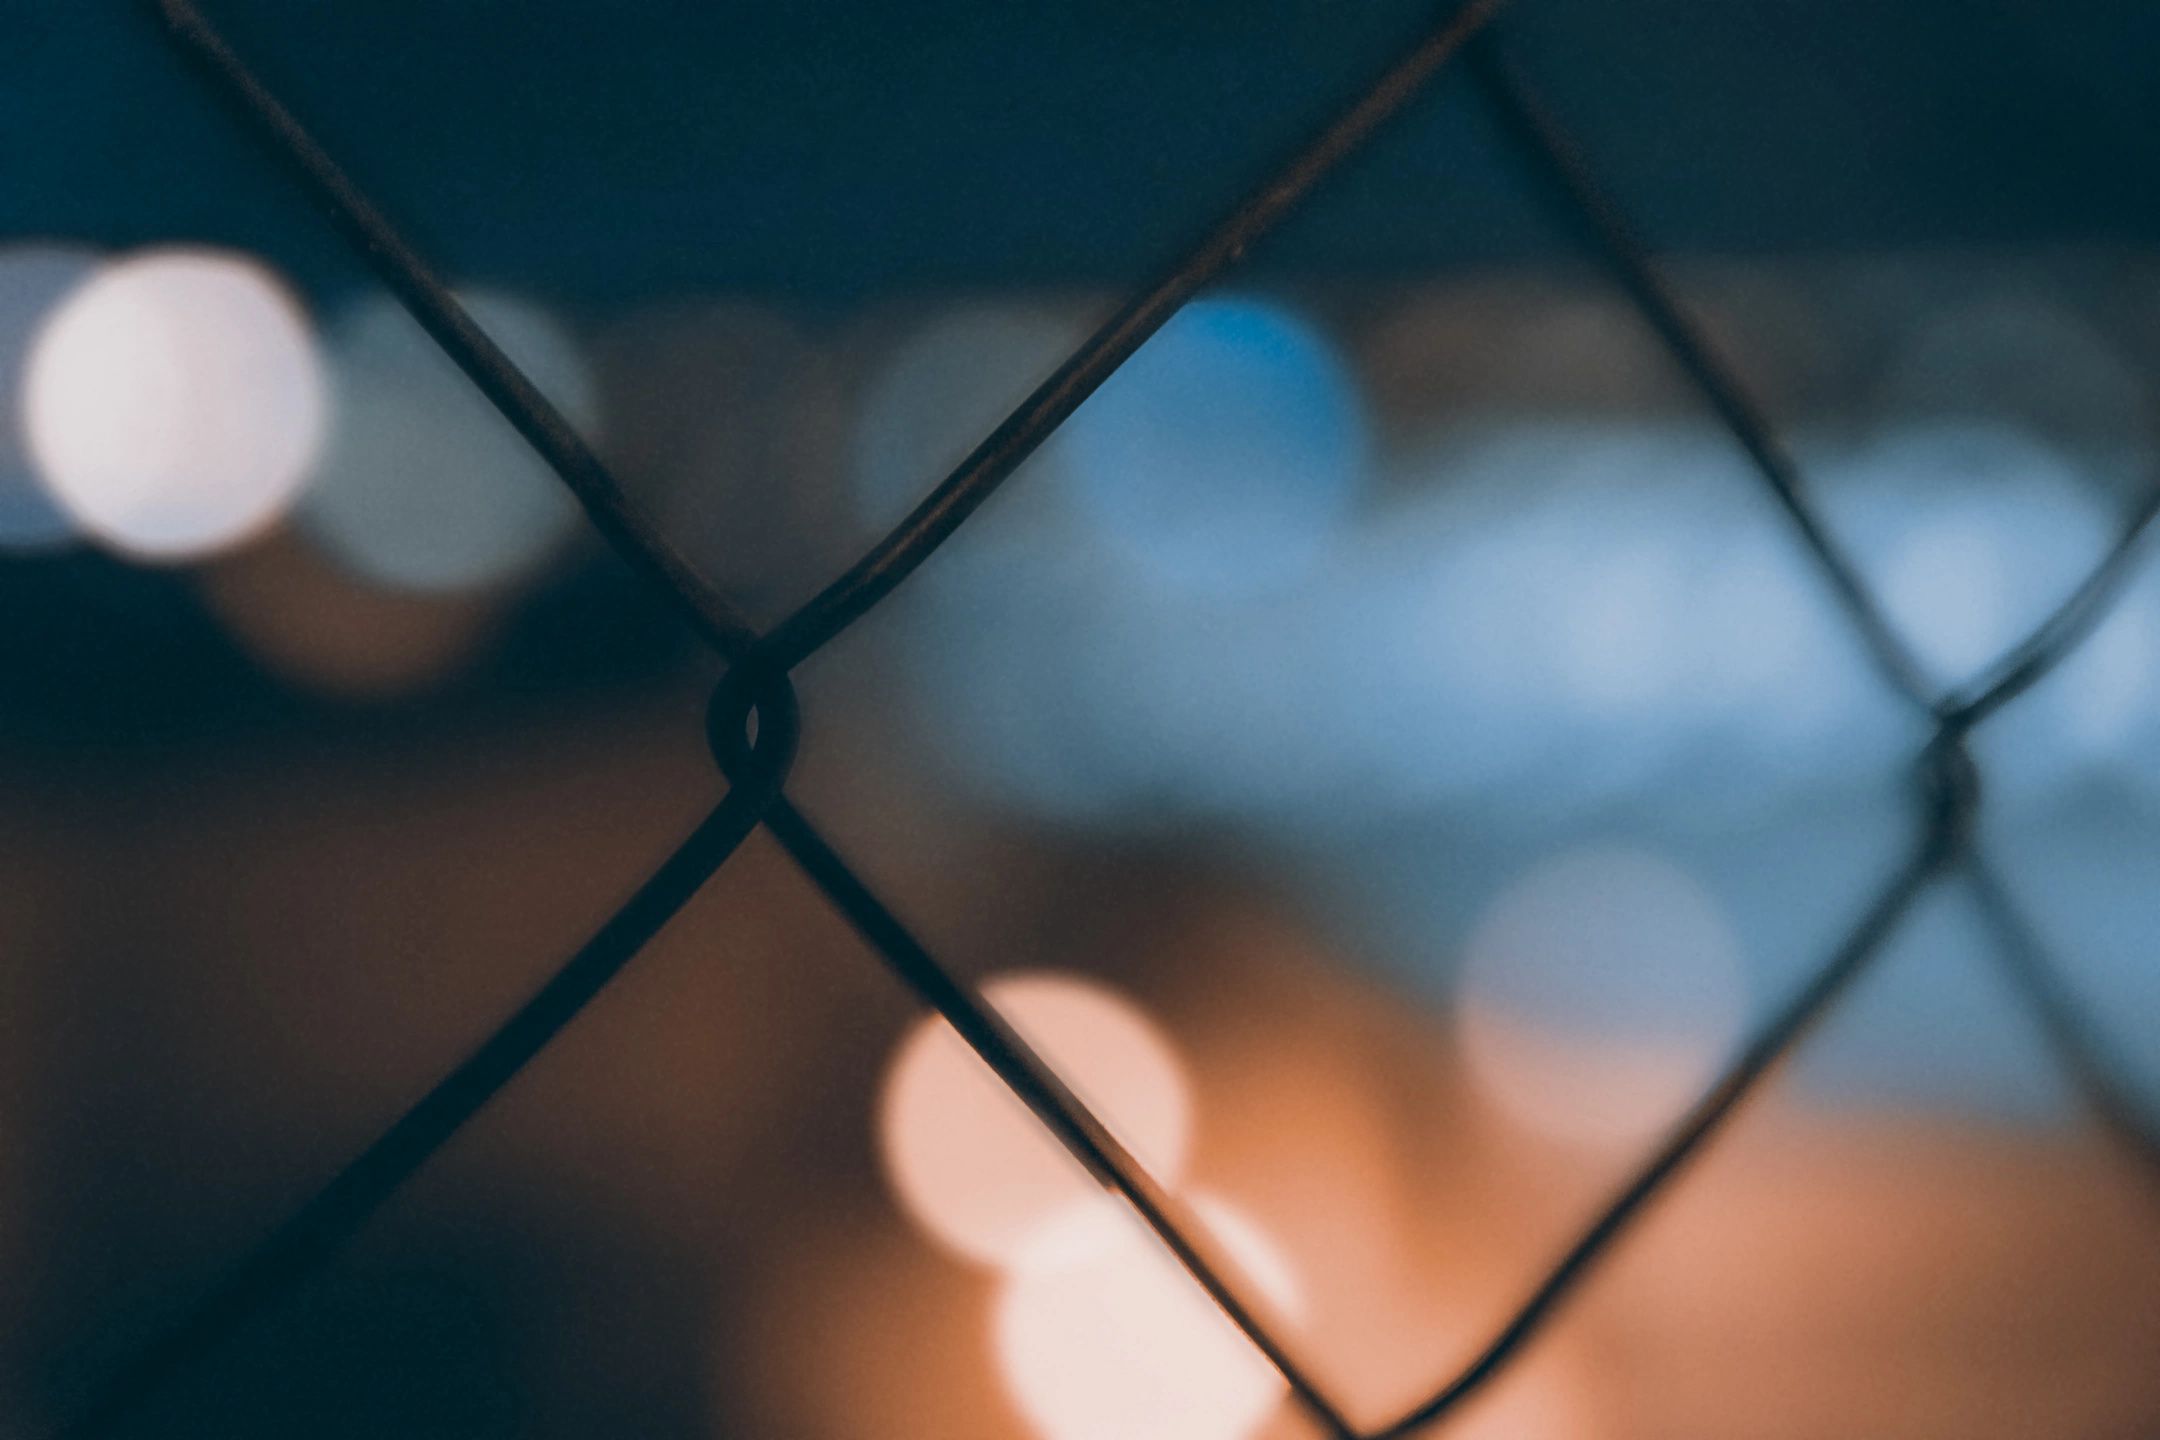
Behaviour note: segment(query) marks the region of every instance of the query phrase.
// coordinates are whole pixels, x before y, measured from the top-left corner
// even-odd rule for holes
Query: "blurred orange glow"
[[[1000,1367],[1019,1409],[1047,1440],[1240,1440],[1262,1423],[1287,1391],[1279,1376],[1134,1216],[1100,1196],[1062,1211],[1033,1233],[1023,1264],[1010,1275],[997,1303],[995,1330]],[[1298,1289],[1280,1252],[1255,1228],[1222,1203],[1201,1197],[1193,1208],[1252,1288],[1288,1316],[1300,1309]]]
[[[879,1133],[886,1172],[906,1211],[931,1234],[964,1255],[992,1263],[1012,1263],[1045,1221],[1074,1203],[1100,1195],[1092,1181],[941,1018],[932,1017],[913,1030],[891,1064],[882,1098]],[[1090,981],[1059,974],[1017,974],[990,981],[984,996],[1100,1115],[1159,1181],[1172,1183],[1185,1160],[1190,1130],[1189,1086],[1170,1041],[1130,1003]]]
[[[1376,1430],[1428,1396],[1499,1324],[1543,1238],[1524,1236],[1526,1178],[1506,1162],[1520,1139],[1465,1102],[1465,1077],[1428,1014],[1394,994],[1344,976],[1340,958],[1269,917],[1230,912],[1175,938],[1175,952],[1218,967],[1171,1011],[1189,1052],[1202,1118],[1190,1183],[1233,1198],[1280,1246],[1299,1275],[1304,1329],[1298,1353],[1360,1428]],[[1591,1385],[1579,1338],[1564,1325],[1431,1433],[1474,1440],[1590,1440]],[[1266,1440],[1312,1440],[1311,1420],[1287,1406],[1262,1433]],[[1218,978],[1231,965],[1239,979],[1233,998]]]
[[[1583,1366],[1569,1350],[1540,1345],[1521,1361],[1500,1373],[1489,1386],[1473,1393],[1444,1420],[1435,1422],[1423,1432],[1434,1440],[1597,1440],[1608,1432],[1594,1417],[1592,1393]]]
[[[388,698],[420,690],[457,669],[487,637],[498,608],[483,596],[422,594],[384,589],[351,577],[288,532],[280,531],[261,542],[220,558],[202,574],[205,599],[242,645],[270,670],[311,690],[358,698]]]

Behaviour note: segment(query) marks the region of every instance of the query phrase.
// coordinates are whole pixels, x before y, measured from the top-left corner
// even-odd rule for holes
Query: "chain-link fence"
[[[1470,0],[1451,12],[1180,259],[1112,316],[880,542],[785,621],[761,634],[638,508],[568,421],[480,329],[423,260],[189,0],[160,0],[175,44],[261,134],[431,336],[576,495],[599,532],[729,665],[706,717],[713,756],[730,785],[725,798],[549,982],[226,1277],[176,1327],[128,1361],[64,1434],[104,1435],[253,1314],[298,1283],[352,1235],[575,1017],[762,825],[899,979],[948,1023],[1095,1179],[1124,1199],[1287,1384],[1296,1401],[1330,1436],[1385,1440],[1439,1421],[1481,1389],[1531,1342],[1622,1233],[1713,1138],[1758,1085],[1848,993],[1925,891],[1966,886],[1996,938],[1992,953],[2099,1120],[2160,1177],[2160,1138],[2117,1078],[1976,830],[1986,782],[1966,746],[1970,733],[2045,681],[2108,611],[2160,503],[2160,484],[2148,488],[2105,557],[2056,611],[1966,687],[1938,690],[1820,515],[1796,466],[1748,389],[1705,338],[1576,145],[1504,52],[1494,21],[1505,0]],[[1924,717],[1931,736],[1914,759],[1911,848],[1828,957],[1774,1013],[1467,1364],[1394,1422],[1369,1430],[1353,1426],[1274,1312],[1240,1276],[1190,1210],[1151,1175],[1011,1026],[922,944],[791,801],[786,790],[799,724],[790,672],[882,602],[1187,301],[1227,271],[1459,57],[1522,152],[1784,510],[1887,688]]]

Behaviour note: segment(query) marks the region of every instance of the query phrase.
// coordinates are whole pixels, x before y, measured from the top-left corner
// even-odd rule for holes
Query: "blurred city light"
[[[995,1340],[1001,1371],[1018,1407],[1045,1440],[1243,1440],[1263,1423],[1287,1393],[1283,1381],[1154,1236],[1120,1206],[1099,1196],[1055,1213],[1032,1233],[1022,1263],[1007,1278],[996,1303]],[[1264,1234],[1225,1203],[1201,1194],[1191,1208],[1249,1285],[1278,1312],[1294,1321],[1301,1306],[1299,1288],[1285,1260]]]
[[[387,297],[375,296],[351,306],[330,325],[327,336],[339,404],[337,423],[318,475],[295,513],[297,527],[337,562],[371,583],[419,591],[480,590],[528,577],[564,546],[576,531],[579,508],[567,489],[406,312]],[[462,297],[470,315],[581,432],[591,438],[599,424],[595,385],[577,342],[554,318],[530,301],[486,291]]]
[[[1085,338],[1086,326],[1075,314],[1043,305],[972,305],[954,308],[909,331],[883,361],[859,401],[854,431],[853,474],[857,507],[865,533],[880,534],[896,524]],[[1026,464],[1023,485],[1044,489],[1044,476],[1067,464],[1069,427],[1050,439]]]
[[[1673,1122],[1698,1095],[1738,1037],[1750,1009],[1739,945],[1714,901],[1690,876],[1657,856],[1623,849],[1579,850],[1548,860],[1510,886],[1489,908],[1466,946],[1454,1001],[1457,1032],[1480,1093],[1516,1120],[1557,1139],[1596,1144],[1635,1142]]]
[[[161,561],[199,557],[248,539],[278,519],[306,479],[320,448],[329,407],[311,325],[284,284],[257,261],[223,251],[176,249],[143,252],[114,262],[74,290],[50,316],[31,350],[24,408],[32,452],[51,492],[92,537],[125,553]]]
[[[1904,427],[1854,455],[1826,475],[1831,509],[1877,586],[1886,611],[1941,687],[1968,686],[2066,600],[2105,552],[2116,528],[2092,482],[2031,433],[1987,422],[1950,422]],[[2109,617],[2105,642],[2085,646],[2038,695],[1989,722],[1976,739],[1994,787],[2012,802],[2028,801],[2111,753],[2128,734],[2152,686],[2154,659],[2143,638],[2149,593]]]
[[[1275,589],[1294,581],[1330,551],[1366,488],[1370,440],[1362,398],[1336,349],[1314,327],[1279,306],[1254,299],[1203,299],[1178,312],[1082,406],[1065,429],[1062,445],[1078,505],[1120,554],[1169,587],[1201,594],[1238,594]]]
[[[1076,1202],[1100,1197],[1100,1189],[940,1016],[922,1020],[897,1051],[888,1070],[880,1105],[878,1143],[888,1179],[909,1216],[940,1241],[971,1259],[1002,1265],[1024,1264],[1036,1231],[1053,1215]],[[1189,1148],[1191,1123],[1189,1083],[1170,1040],[1131,1003],[1090,980],[1048,972],[1000,975],[984,986],[984,997],[1067,1081],[1161,1183],[1175,1184]]]

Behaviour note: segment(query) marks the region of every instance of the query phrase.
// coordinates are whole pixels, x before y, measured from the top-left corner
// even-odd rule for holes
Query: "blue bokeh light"
[[[1370,445],[1363,401],[1335,348],[1312,326],[1276,305],[1246,298],[1196,301],[1174,317],[1080,409],[1066,427],[1066,448],[1079,507],[1118,549],[1164,583],[1195,593],[1238,594],[1274,588],[1304,575],[1338,538],[1363,489]]]

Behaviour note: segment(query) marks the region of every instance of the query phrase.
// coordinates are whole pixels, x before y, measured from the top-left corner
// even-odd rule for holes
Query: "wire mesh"
[[[414,249],[189,0],[156,0],[173,42],[272,149],[440,347],[573,492],[599,532],[729,665],[706,716],[712,752],[730,787],[713,811],[533,997],[223,1278],[180,1322],[130,1358],[61,1433],[81,1440],[109,1433],[169,1381],[318,1267],[562,1031],[714,875],[755,828],[764,827],[895,976],[942,1017],[1084,1168],[1131,1207],[1275,1371],[1316,1424],[1341,1440],[1393,1440],[1442,1419],[1485,1386],[1539,1334],[1625,1230],[1724,1127],[1744,1101],[1850,991],[1926,891],[1952,883],[1970,887],[2016,996],[2104,1129],[2160,1181],[2160,1134],[2112,1069],[2072,993],[1976,836],[1985,780],[1966,746],[1969,733],[2051,675],[2108,611],[2160,506],[2160,486],[2148,487],[2107,554],[2066,601],[1967,688],[1938,690],[1811,502],[1804,477],[1743,382],[1702,333],[1584,154],[1503,49],[1494,21],[1506,0],[1472,0],[1447,10],[1424,37],[1097,331],[864,556],[773,630],[761,635],[638,507],[564,417],[482,331]],[[1911,848],[1833,950],[1757,1032],[1468,1363],[1393,1423],[1360,1430],[1301,1358],[1280,1316],[1241,1281],[1189,1210],[1147,1171],[1055,1071],[973,988],[937,959],[787,797],[799,727],[790,672],[879,604],[1187,301],[1232,267],[1460,56],[1515,144],[1779,504],[1889,690],[1925,717],[1931,736],[1913,761]]]

